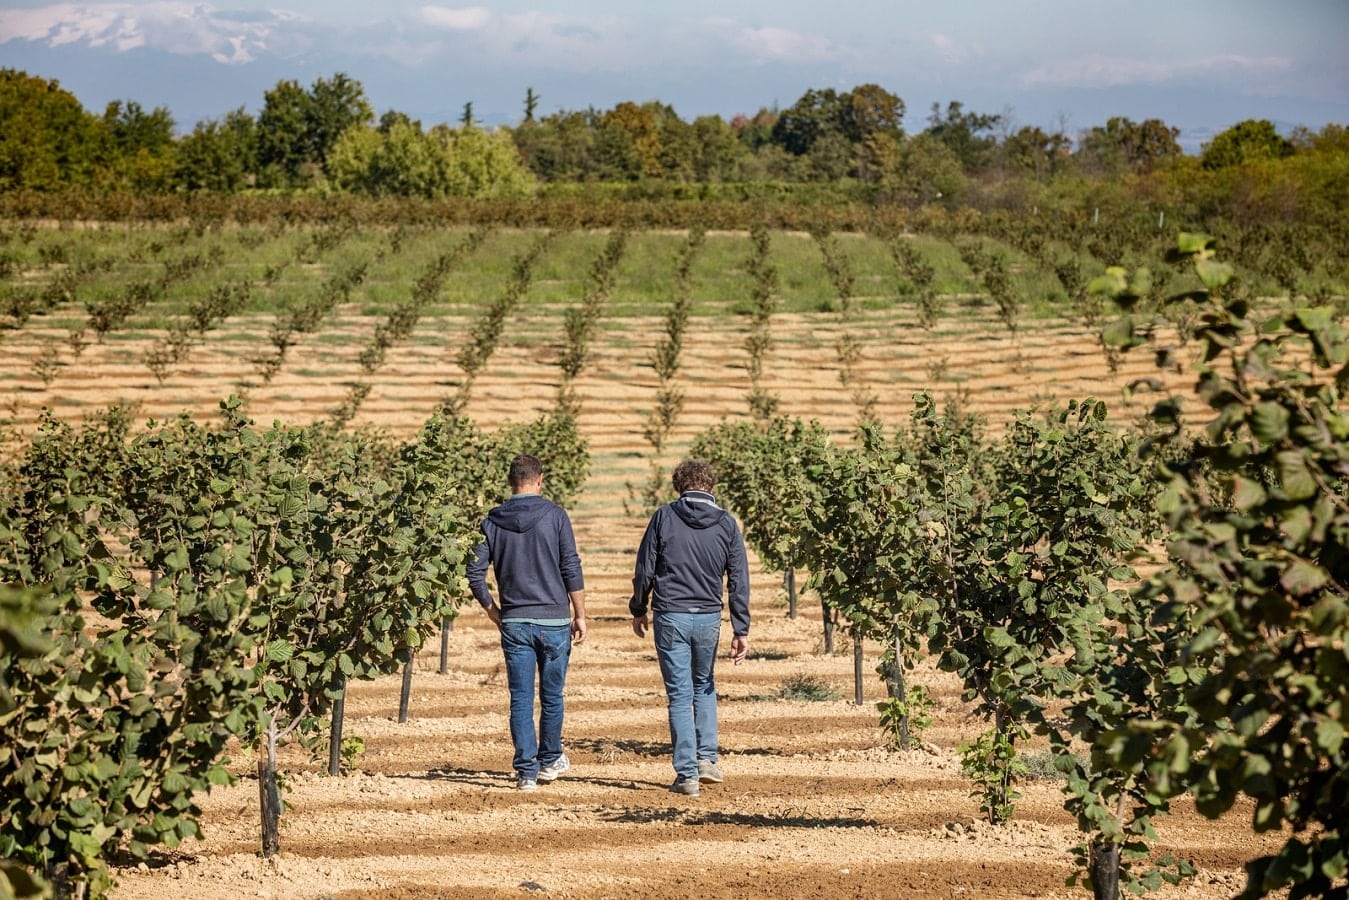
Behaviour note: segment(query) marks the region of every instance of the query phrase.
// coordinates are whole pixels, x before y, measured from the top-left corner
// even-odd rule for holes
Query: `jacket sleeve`
[[[492,596],[487,584],[487,572],[490,562],[490,552],[488,543],[484,534],[484,538],[475,546],[466,568],[467,577],[470,589],[476,600],[485,608],[490,608],[493,602]]]
[[[749,593],[749,578],[747,558],[744,541],[738,525],[734,518],[727,513],[726,519],[729,524],[729,545],[727,549],[727,566],[726,573],[730,615],[734,636],[747,636],[750,628]]]
[[[568,515],[559,507],[558,520],[559,569],[565,589],[569,594],[584,589],[584,580],[581,562],[577,549],[572,525]]]
[[[637,617],[644,615],[648,612],[651,593],[654,585],[657,544],[659,509],[649,521],[637,551],[633,583],[633,592],[629,602],[629,611],[632,616]]]

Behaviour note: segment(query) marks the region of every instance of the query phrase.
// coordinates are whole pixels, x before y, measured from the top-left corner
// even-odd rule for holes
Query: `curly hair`
[[[710,492],[715,488],[716,482],[715,472],[711,465],[708,461],[700,459],[687,459],[678,464],[672,474],[672,480],[675,490],[680,493],[690,490],[697,490]]]

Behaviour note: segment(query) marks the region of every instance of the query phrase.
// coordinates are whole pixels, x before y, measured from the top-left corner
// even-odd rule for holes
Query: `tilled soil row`
[[[334,897],[367,898],[500,897],[537,893],[576,898],[673,896],[730,897],[1079,897],[1064,886],[1079,837],[1056,782],[1037,778],[1024,783],[1013,823],[996,829],[984,821],[959,764],[958,744],[980,731],[952,678],[924,666],[914,676],[941,698],[921,750],[888,750],[872,705],[882,692],[878,679],[868,677],[863,706],[851,702],[851,653],[826,656],[812,651],[820,620],[805,614],[794,621],[764,602],[755,611],[763,641],[793,651],[718,668],[723,784],[706,786],[697,799],[673,795],[664,703],[654,656],[618,614],[591,623],[589,640],[573,649],[565,739],[572,770],[530,795],[513,790],[504,682],[493,675],[501,655],[489,622],[476,610],[465,611],[450,636],[451,672],[437,674],[438,655],[424,652],[415,665],[410,719],[397,723],[398,676],[350,686],[346,730],[363,738],[366,748],[354,771],[335,777],[295,747],[282,757],[288,788],[279,859],[259,859],[257,793],[248,752],[235,754],[239,783],[203,797],[205,840],[162,855],[154,867],[119,871],[118,898]],[[1270,843],[1252,837],[1243,810],[1214,824],[1185,809],[1158,824],[1162,842],[1199,862],[1201,879],[1157,895],[1166,898],[1231,896],[1243,861]],[[815,675],[839,696],[819,701],[782,699],[778,693],[791,675]],[[756,573],[756,589],[773,582]]]

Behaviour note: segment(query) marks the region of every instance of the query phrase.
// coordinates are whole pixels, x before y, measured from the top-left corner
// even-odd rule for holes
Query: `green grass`
[[[244,314],[274,315],[313,295],[332,274],[363,260],[371,263],[365,279],[348,298],[366,316],[384,316],[409,299],[412,286],[437,256],[459,244],[471,231],[469,227],[404,229],[399,251],[390,251],[390,228],[363,227],[346,234],[337,244],[313,256],[315,234],[327,233],[314,227],[228,226],[203,230],[141,223],[84,228],[36,228],[25,241],[22,223],[9,223],[1,250],[41,281],[60,269],[42,263],[57,257],[74,267],[111,259],[112,268],[80,274],[74,303],[56,307],[36,321],[47,327],[59,320],[77,328],[88,305],[121,294],[133,281],[158,279],[167,263],[220,248],[226,259],[171,284],[163,295],[133,316],[119,332],[169,328],[216,285],[247,280],[253,285]],[[662,316],[673,298],[675,263],[688,238],[683,231],[632,231],[614,272],[614,289],[603,307],[607,323],[635,316]],[[537,243],[542,229],[495,229],[479,248],[450,271],[437,298],[421,311],[425,318],[472,316],[505,292],[513,277],[514,261]],[[529,315],[556,315],[582,301],[593,264],[610,238],[609,231],[562,231],[538,257],[520,311]],[[752,309],[749,238],[745,232],[711,232],[692,262],[690,286],[693,316],[746,316]],[[817,242],[804,232],[774,231],[768,261],[777,274],[776,309],[784,315],[838,311],[838,298]],[[853,275],[855,309],[883,310],[914,302],[884,240],[869,234],[836,232],[832,237]],[[940,296],[939,324],[998,312],[952,242],[929,234],[905,238],[935,270],[934,287]],[[1018,320],[1026,322],[1053,315],[1081,318],[1082,310],[1067,296],[1052,269],[993,238],[964,236],[1007,258],[1019,303]],[[1191,276],[1170,270],[1150,251],[1125,253],[1118,264],[1150,267],[1161,281],[1157,293],[1174,293],[1192,285]],[[1086,281],[1103,272],[1106,264],[1081,249],[1055,243],[1048,250],[1051,260],[1078,256]],[[1269,279],[1242,274],[1257,295],[1278,295]],[[1308,284],[1342,279],[1343,273],[1324,267],[1304,278]],[[0,290],[32,281],[13,274],[0,281]],[[263,281],[268,270],[281,271],[276,282]]]
[[[1018,757],[1026,767],[1026,778],[1061,782],[1065,780],[1065,775],[1055,765],[1056,755],[1048,750],[1033,750],[1018,754]],[[1079,762],[1082,757],[1078,756]]]
[[[841,694],[820,676],[797,674],[788,677],[778,686],[777,697],[786,700],[802,700],[820,702],[840,699]]]

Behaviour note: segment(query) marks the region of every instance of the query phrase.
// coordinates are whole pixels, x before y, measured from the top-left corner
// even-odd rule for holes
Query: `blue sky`
[[[1245,118],[1268,118],[1283,127],[1349,123],[1349,0],[1077,0],[949,0],[918,3],[905,0],[722,0],[692,0],[671,4],[608,0],[514,0],[482,3],[226,0],[143,0],[47,3],[40,0],[0,0],[0,65],[57,80],[94,112],[116,98],[169,107],[182,130],[241,106],[256,112],[265,90],[284,78],[310,84],[339,70],[362,82],[376,110],[399,109],[429,124],[457,121],[467,101],[485,124],[512,124],[520,118],[527,88],[539,95],[541,115],[563,109],[608,108],[623,100],[666,102],[686,121],[703,114],[732,115],[791,105],[809,88],[845,89],[876,82],[905,100],[909,131],[923,129],[933,104],[959,100],[971,111],[1003,114],[1010,123],[1077,132],[1115,116],[1162,119],[1196,140]]]

